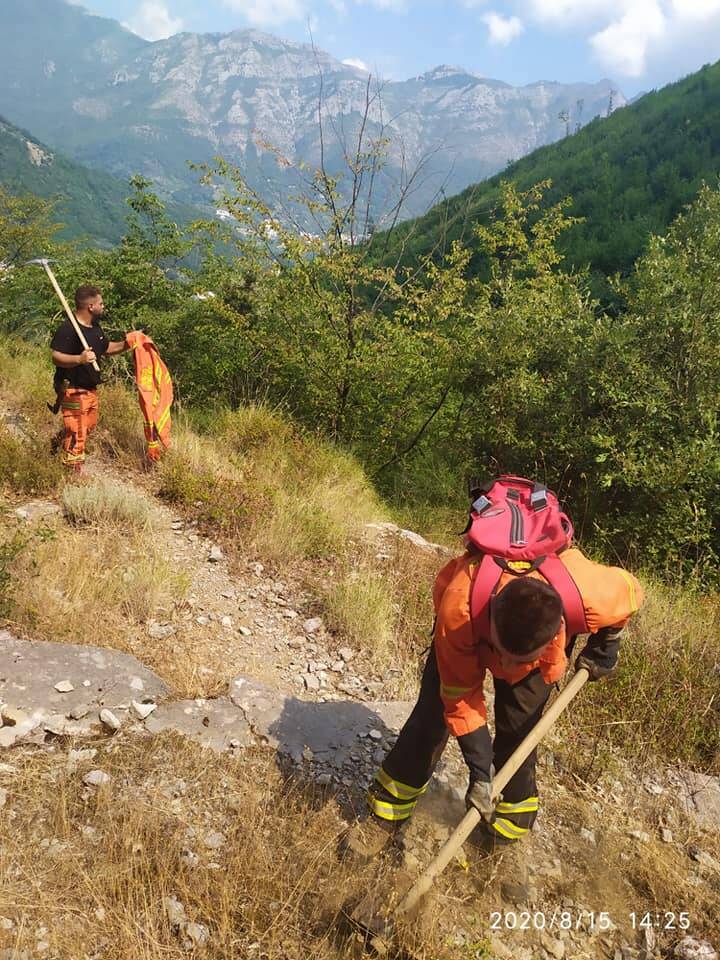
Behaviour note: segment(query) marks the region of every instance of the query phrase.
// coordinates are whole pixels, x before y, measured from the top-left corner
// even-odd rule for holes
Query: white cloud
[[[146,39],[152,41],[164,39],[181,31],[184,21],[180,18],[173,18],[166,4],[158,0],[143,0],[133,17],[122,24],[133,32]]]
[[[354,58],[347,58],[342,60],[343,64],[354,67],[367,73],[371,73],[370,69],[366,63],[360,59]]]
[[[672,0],[672,9],[679,19],[684,20],[698,20],[702,21],[710,18],[720,13],[720,0]]]
[[[306,12],[304,4],[301,0],[224,0],[225,5],[243,16],[252,24],[256,26],[278,26],[289,21],[304,19]]]
[[[407,12],[408,8],[408,0],[354,0],[359,5],[367,4],[381,10],[388,10],[396,12]]]
[[[720,0],[516,0],[513,4],[524,18],[543,25],[546,29],[583,31],[596,60],[606,69],[618,77],[667,76],[669,62],[685,66],[716,58],[717,37],[720,30]],[[460,0],[466,7],[481,0]]]
[[[662,38],[667,26],[666,18],[656,0],[639,0],[624,15],[590,38],[591,45],[602,63],[612,70],[629,77],[641,77],[645,71],[648,52],[652,42]]]
[[[616,0],[609,2],[605,0],[530,0],[527,4],[529,11],[534,18],[542,22],[570,23],[586,22],[616,9],[628,5],[622,0]]]
[[[524,31],[524,26],[521,20],[517,16],[505,17],[493,11],[482,16],[481,18],[488,28],[490,43],[501,46],[507,46]]]

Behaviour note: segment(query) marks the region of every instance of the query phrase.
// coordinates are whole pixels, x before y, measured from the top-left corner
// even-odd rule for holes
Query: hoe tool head
[[[345,928],[351,934],[354,941],[361,948],[363,958],[371,957],[381,960],[421,960],[420,955],[410,948],[399,943],[396,937],[396,926],[393,916],[386,913],[387,904],[381,907],[377,889],[368,893],[357,905],[345,904],[342,911],[345,921]]]
[[[37,259],[32,259],[26,262],[24,265],[40,265],[44,267],[48,266],[50,263],[54,263],[58,261],[45,258],[35,258]]]

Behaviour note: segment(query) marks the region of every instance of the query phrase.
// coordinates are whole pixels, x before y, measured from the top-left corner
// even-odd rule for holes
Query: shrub
[[[49,494],[56,488],[62,475],[62,469],[59,459],[51,455],[49,448],[35,437],[30,435],[21,438],[13,435],[0,421],[0,484],[9,488],[13,493],[27,495]]]
[[[93,484],[83,485],[66,485],[62,492],[62,502],[68,519],[76,523],[112,523],[121,525],[128,532],[143,532],[152,526],[153,508],[151,502],[143,495],[131,488],[114,482],[104,480]]]

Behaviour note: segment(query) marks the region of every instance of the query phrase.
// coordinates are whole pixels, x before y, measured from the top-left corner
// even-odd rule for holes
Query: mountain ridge
[[[278,168],[277,152],[292,165],[319,166],[321,151],[316,121],[320,101],[327,124],[343,131],[352,142],[366,108],[369,74],[309,44],[286,41],[258,29],[206,34],[185,32],[155,42],[144,41],[108,18],[90,17],[63,0],[6,0],[5,29],[0,40],[0,113],[79,162],[125,177],[136,172],[154,180],[164,197],[208,204],[210,199],[186,168],[186,161],[207,162],[218,153],[239,166],[251,184],[265,194],[285,194],[292,184],[288,170]],[[441,64],[415,79],[382,82],[370,79],[369,138],[391,137],[382,190],[390,195],[411,171],[432,155],[423,183],[409,201],[408,214],[424,211],[441,188],[450,194],[502,168],[508,160],[563,135],[562,113],[569,112],[578,124],[607,111],[611,83],[539,84],[518,87]],[[332,172],[342,169],[346,146],[327,137],[325,159]],[[70,55],[65,38],[58,50],[58,21],[71,46],[87,34],[80,60]]]

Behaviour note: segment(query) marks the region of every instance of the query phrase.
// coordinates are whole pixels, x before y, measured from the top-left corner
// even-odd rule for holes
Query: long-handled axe
[[[42,258],[39,258],[27,261],[26,265],[41,265],[44,269],[77,335],[84,350],[91,349],[82,331],[82,328],[70,307],[49,265],[52,261]],[[93,368],[98,372],[101,372],[97,361],[92,361]]]

